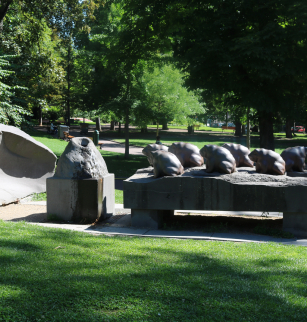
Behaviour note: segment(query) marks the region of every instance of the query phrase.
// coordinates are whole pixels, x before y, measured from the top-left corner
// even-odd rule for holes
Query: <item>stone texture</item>
[[[149,168],[147,172],[138,173],[124,181],[124,207],[134,209],[203,210],[240,211],[255,211],[304,212],[306,208],[304,196],[307,192],[307,178],[295,177],[267,175],[257,173],[254,168],[238,168],[236,172],[231,174],[207,173],[205,166],[193,168],[186,170],[182,176],[172,177],[155,178]]]
[[[157,150],[159,151],[153,151],[151,152],[153,159],[153,168],[154,177],[156,178],[166,176],[176,176],[182,174],[184,170],[183,167],[177,157],[172,153],[165,151],[161,151]]]
[[[168,147],[164,145],[160,144],[148,144],[142,151],[142,152],[147,158],[150,165],[153,166],[153,157],[151,152],[156,151],[168,151]]]
[[[115,193],[114,174],[109,174],[107,168],[105,161],[91,140],[85,137],[73,138],[69,143],[60,158],[58,164],[54,177],[47,180],[47,213],[55,215],[64,220],[82,222],[82,221],[93,222],[102,218],[104,219],[113,215],[115,206]]]
[[[203,147],[200,151],[200,153],[206,161],[206,170],[209,174],[210,173],[217,171],[217,172],[229,174],[234,172],[236,169],[236,162],[233,156],[229,150],[225,148],[217,146],[218,145],[212,145],[208,144]]]
[[[88,179],[92,178],[96,179],[101,178],[108,173],[107,167],[105,162],[99,151],[98,151],[93,142],[89,138],[85,137],[77,137],[79,138],[74,138],[69,142],[59,160],[55,174],[55,177],[59,178],[74,179]]]
[[[202,156],[200,154],[198,147],[194,145],[189,143],[178,142],[172,144],[169,149],[169,152],[175,154],[181,163],[183,167],[191,167],[200,166],[204,164],[204,160]]]
[[[256,162],[256,171],[259,173],[265,174],[284,175],[286,170],[285,166],[285,162],[281,156],[277,153],[271,150],[269,150],[261,148],[262,149],[256,149],[252,152],[249,154],[249,158],[253,161]]]
[[[281,156],[285,162],[286,166],[286,171],[289,172],[293,171],[304,172],[305,163],[306,155],[306,148],[302,146],[297,146],[295,147],[291,147],[284,150],[281,154]]]
[[[154,178],[150,168],[141,170],[133,176],[124,181],[124,208],[130,208],[140,216],[146,217],[141,224],[147,221],[150,229],[159,226],[166,210],[205,210],[240,211],[283,212],[285,215],[284,230],[289,231],[298,236],[307,237],[307,220],[306,203],[304,197],[307,193],[307,179],[303,177],[291,177],[284,175],[277,176],[256,173],[255,168],[239,168],[233,174],[207,173],[206,166],[187,169],[181,176],[173,177]],[[293,217],[293,223],[290,222]]]
[[[52,176],[54,172],[56,161],[56,157],[52,151],[44,145],[33,138],[23,131],[15,127],[0,124],[0,204],[4,205],[15,201],[34,193],[46,192],[46,178]]]
[[[66,221],[73,221],[80,222],[84,221],[89,222],[94,222],[100,219],[105,219],[113,215],[115,207],[115,199],[114,174],[107,174],[103,178],[95,179],[85,179],[81,180],[57,178],[55,177],[47,179],[47,211],[48,215],[54,215]]]
[[[240,144],[229,143],[225,143],[222,147],[225,148],[230,151],[230,152],[233,156],[236,162],[236,167],[252,167],[254,166],[254,162],[249,159],[248,155],[250,154],[250,150],[246,147]]]

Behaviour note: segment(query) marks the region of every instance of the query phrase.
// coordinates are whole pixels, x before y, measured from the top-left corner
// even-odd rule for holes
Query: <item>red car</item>
[[[294,130],[294,132],[305,133],[305,128],[302,126],[296,126]],[[291,131],[293,131],[293,127],[292,126]]]

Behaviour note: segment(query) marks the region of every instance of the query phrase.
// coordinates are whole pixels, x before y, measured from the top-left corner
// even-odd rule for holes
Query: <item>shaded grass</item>
[[[306,292],[307,268],[307,249],[303,247],[285,246],[274,244],[211,242],[192,240],[94,236],[83,233],[39,227],[24,223],[6,223],[0,221],[0,294],[1,300],[0,321],[226,321],[305,321],[307,310]]]

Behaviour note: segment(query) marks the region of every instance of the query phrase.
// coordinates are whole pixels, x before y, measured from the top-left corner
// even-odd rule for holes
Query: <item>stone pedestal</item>
[[[47,179],[47,215],[55,215],[60,218],[67,221],[85,221],[94,222],[99,219],[104,219],[113,215],[115,205],[114,182],[114,174],[108,174],[99,179],[84,179],[80,180],[70,179],[65,179],[54,177]]]
[[[158,229],[162,227],[163,221],[166,217],[173,216],[174,216],[174,211],[172,210],[159,210],[155,209],[151,210],[145,209],[132,209],[131,212],[131,225],[134,227],[145,227],[151,229]]]
[[[307,236],[307,213],[284,212],[283,215],[283,230],[289,232],[298,237],[302,238],[306,238]]]

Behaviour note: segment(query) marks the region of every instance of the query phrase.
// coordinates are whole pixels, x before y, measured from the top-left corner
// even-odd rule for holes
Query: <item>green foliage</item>
[[[30,113],[21,107],[14,103],[15,93],[16,89],[22,89],[22,87],[15,85],[10,86],[2,82],[6,80],[15,73],[6,69],[11,65],[8,60],[12,56],[0,56],[0,123],[10,124],[15,125],[20,125],[23,119],[23,115],[30,115]]]

